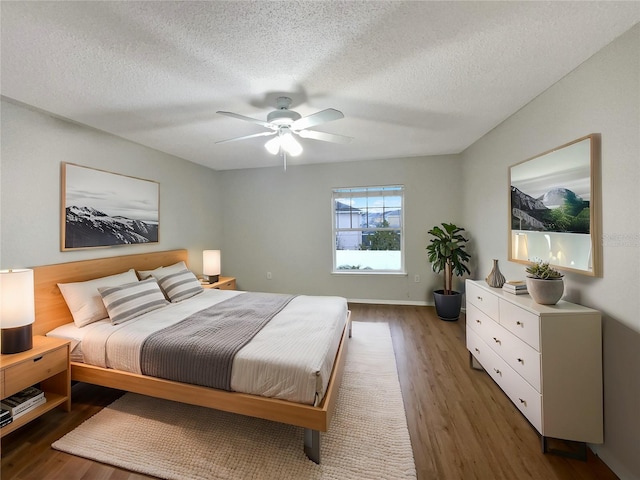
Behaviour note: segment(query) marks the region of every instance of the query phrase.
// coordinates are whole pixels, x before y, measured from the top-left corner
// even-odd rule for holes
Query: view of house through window
[[[404,186],[390,186],[342,188],[333,190],[334,272],[357,272],[355,271],[384,272],[404,272],[403,244],[403,208]]]

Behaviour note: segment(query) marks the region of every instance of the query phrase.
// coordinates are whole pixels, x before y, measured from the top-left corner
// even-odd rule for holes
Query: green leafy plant
[[[439,273],[444,271],[444,286],[443,293],[446,295],[451,295],[453,291],[453,275],[461,276],[465,273],[470,274],[470,271],[466,265],[471,256],[465,250],[468,239],[461,234],[465,229],[450,223],[442,223],[442,227],[436,226],[427,232],[435,238],[430,239],[430,244],[426,247],[428,258],[434,272]]]
[[[550,280],[559,279],[564,276],[557,270],[551,267],[548,262],[539,261],[525,268],[529,277],[539,279],[545,279]]]

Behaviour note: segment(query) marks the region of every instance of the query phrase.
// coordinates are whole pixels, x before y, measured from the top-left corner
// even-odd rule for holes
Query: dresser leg
[[[470,351],[469,354],[470,367],[477,370],[484,370],[484,368],[482,366],[471,353]]]
[[[587,462],[587,447],[585,442],[580,442],[565,440],[554,439],[546,436],[541,436],[542,449],[543,453],[547,453],[564,457],[583,461]],[[559,443],[562,442],[565,446],[574,447],[572,448],[562,449],[557,447],[557,443]],[[556,444],[556,446],[549,446],[549,440]]]

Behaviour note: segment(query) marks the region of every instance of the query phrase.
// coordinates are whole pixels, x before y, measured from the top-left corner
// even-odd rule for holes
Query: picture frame
[[[601,218],[600,135],[595,133],[580,138],[509,167],[509,223],[508,260],[526,265],[540,261],[547,262],[555,268],[590,276],[602,276],[601,259],[602,246],[601,237]]]
[[[154,244],[159,242],[159,182],[128,176],[62,161],[61,168],[61,251],[141,244]]]

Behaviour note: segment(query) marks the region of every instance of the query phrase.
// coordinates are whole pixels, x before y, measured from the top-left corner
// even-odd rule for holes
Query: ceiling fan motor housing
[[[270,112],[267,116],[267,122],[276,125],[290,125],[295,121],[301,118],[301,115],[297,112],[285,109]]]

